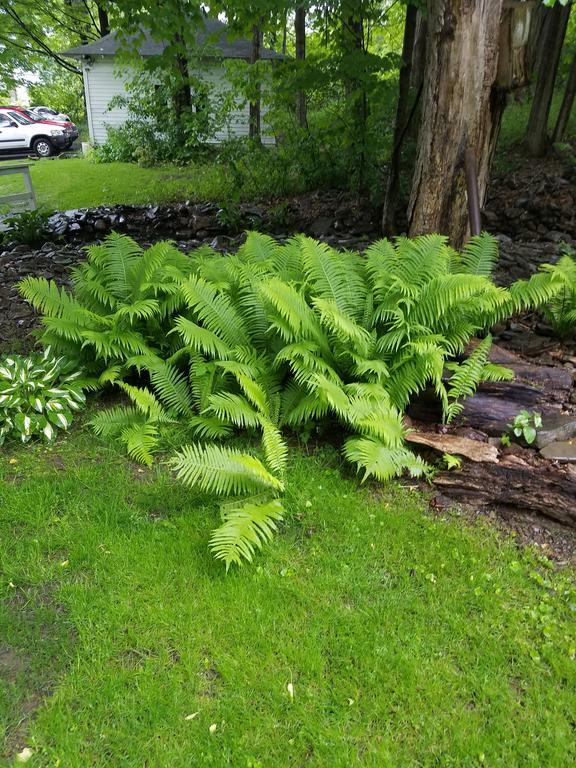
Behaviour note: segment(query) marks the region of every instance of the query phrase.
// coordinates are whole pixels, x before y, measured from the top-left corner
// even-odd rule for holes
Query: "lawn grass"
[[[57,158],[32,162],[31,175],[39,206],[49,210],[64,210],[101,205],[163,203],[178,200],[222,200],[230,192],[223,167],[208,163],[179,167],[175,166],[141,167],[135,164],[121,163],[97,164],[81,157],[75,158]],[[20,177],[0,177],[0,196],[19,191]]]
[[[25,745],[34,751],[30,766],[158,768],[168,767],[297,768],[413,768],[427,766],[564,768],[576,763],[573,593],[567,574],[554,573],[546,563],[484,527],[469,527],[456,517],[441,519],[428,513],[423,495],[394,483],[381,489],[360,487],[346,472],[334,450],[292,453],[287,504],[290,516],[276,540],[249,566],[226,575],[206,550],[208,537],[218,518],[214,501],[176,485],[162,465],[143,470],[81,428],[54,447],[4,448],[0,459],[0,666],[8,670],[0,684],[0,723],[7,737],[3,765],[12,765],[13,753]],[[30,723],[17,725],[39,696],[44,698]]]

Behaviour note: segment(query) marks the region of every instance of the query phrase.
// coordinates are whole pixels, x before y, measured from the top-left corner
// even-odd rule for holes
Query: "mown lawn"
[[[168,166],[144,168],[134,164],[123,163],[96,164],[84,158],[55,159],[32,161],[31,175],[39,206],[49,210],[64,210],[102,205],[161,203],[176,200],[221,200],[226,196],[228,188],[224,171],[221,166],[213,164],[201,164],[184,167]],[[0,196],[24,190],[20,177],[0,177]],[[21,161],[4,160],[3,165]]]
[[[287,505],[290,515],[279,536],[252,565],[227,575],[207,552],[208,535],[218,516],[214,501],[179,487],[161,464],[144,471],[81,428],[54,447],[3,448],[0,460],[0,732],[5,735],[4,766],[26,745],[34,752],[29,765],[69,768],[117,767],[350,768],[413,768],[424,766],[565,768],[576,763],[575,717],[576,705],[574,594],[568,577],[484,527],[469,527],[456,516],[441,519],[430,514],[421,494],[395,484],[382,489],[359,487],[333,451],[292,454]]]

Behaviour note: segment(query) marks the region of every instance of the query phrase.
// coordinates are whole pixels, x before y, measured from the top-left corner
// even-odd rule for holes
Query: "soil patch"
[[[5,603],[6,608],[4,620],[6,628],[6,637],[0,646],[0,688],[7,704],[6,711],[10,713],[5,724],[5,735],[3,744],[0,740],[0,758],[9,759],[25,747],[28,729],[35,712],[52,693],[58,679],[65,669],[70,656],[67,652],[75,640],[75,632],[68,620],[65,608],[55,597],[55,585],[47,584],[39,587],[16,589]]]

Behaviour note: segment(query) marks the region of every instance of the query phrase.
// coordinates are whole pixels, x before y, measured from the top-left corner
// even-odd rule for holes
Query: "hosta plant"
[[[0,445],[9,437],[17,437],[23,442],[27,442],[34,437],[40,437],[48,441],[54,440],[59,430],[67,430],[72,422],[73,414],[85,406],[85,395],[83,391],[87,384],[73,364],[60,357],[54,357],[49,348],[42,354],[33,354],[29,356],[9,355],[0,358]]]

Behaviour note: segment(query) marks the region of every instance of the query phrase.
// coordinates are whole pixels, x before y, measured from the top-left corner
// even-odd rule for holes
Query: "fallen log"
[[[463,456],[475,462],[498,462],[498,448],[486,442],[483,442],[452,434],[439,434],[432,432],[423,432],[413,431],[406,434],[406,441],[427,446],[444,453],[454,454]]]
[[[469,426],[493,436],[498,436],[507,431],[507,426],[522,409],[547,415],[558,414],[565,410],[574,410],[569,401],[573,385],[573,374],[568,370],[561,367],[539,365],[526,361],[514,353],[493,344],[490,355],[490,361],[511,368],[515,374],[515,380],[510,382],[482,383],[475,394],[463,400],[463,410],[453,422],[454,426]],[[420,395],[411,405],[408,410],[409,415],[416,420],[430,423],[441,421],[441,415],[438,400],[432,391],[428,390]]]
[[[466,463],[457,471],[440,473],[434,477],[433,483],[453,500],[476,507],[494,506],[511,507],[532,513],[541,515],[571,527],[576,527],[576,480],[568,473],[546,462],[534,466],[528,463],[524,466],[520,465],[518,460],[508,462],[502,461],[498,464],[490,463],[474,464]]]

